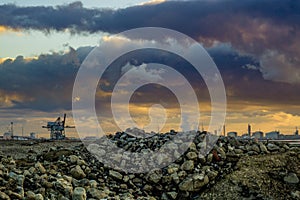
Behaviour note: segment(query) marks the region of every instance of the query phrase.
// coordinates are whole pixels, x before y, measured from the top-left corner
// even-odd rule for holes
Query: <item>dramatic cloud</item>
[[[253,56],[260,64],[260,69],[263,73],[265,79],[296,84],[300,83],[299,76],[288,77],[286,76],[281,77],[275,76],[284,70],[284,74],[299,74],[298,67],[300,63],[298,56],[300,53],[300,33],[299,29],[300,15],[299,16],[300,4],[298,1],[287,1],[277,0],[273,1],[261,0],[251,0],[239,1],[231,0],[229,1],[160,1],[153,1],[154,3],[146,4],[117,10],[103,9],[90,9],[84,8],[81,2],[76,2],[68,5],[53,7],[18,7],[14,5],[4,5],[0,6],[0,25],[16,29],[35,29],[48,31],[53,30],[63,31],[67,29],[76,32],[95,32],[99,31],[115,33],[133,28],[148,26],[158,26],[173,29],[185,33],[208,46],[210,46],[216,42],[229,43],[241,53]]]
[[[70,97],[72,92],[72,86],[78,69],[83,59],[92,48],[86,47],[75,50],[71,48],[69,52],[65,54],[60,54],[56,53],[45,55],[41,55],[34,59],[27,59],[21,56],[19,56],[13,60],[11,59],[7,59],[0,64],[0,92],[1,96],[0,101],[0,106],[3,108],[24,108],[36,110],[42,110],[46,111],[64,109],[70,109],[71,107]]]

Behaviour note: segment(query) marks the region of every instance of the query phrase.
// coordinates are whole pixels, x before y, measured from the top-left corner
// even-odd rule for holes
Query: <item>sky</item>
[[[294,134],[296,125],[300,127],[300,30],[300,3],[292,0],[247,0],[243,1],[231,0],[191,0],[179,1],[113,0],[62,1],[15,0],[11,1],[0,0],[0,133],[6,132],[10,122],[14,121],[16,134],[21,134],[22,126],[25,133],[35,132],[41,137],[48,137],[48,133],[40,127],[66,112],[69,117],[67,123],[73,126],[72,113],[72,91],[76,75],[82,63],[95,46],[104,46],[110,36],[133,28],[148,27],[163,27],[183,33],[203,45],[218,67],[225,85],[227,100],[226,127],[228,131],[236,131],[240,134],[247,132],[247,124],[251,123],[253,132],[260,130],[266,132],[277,130],[287,134]],[[152,69],[149,63],[154,62],[172,66],[188,78],[197,94],[204,127],[208,126],[211,108],[207,89],[201,77],[195,74],[188,62],[165,52],[150,52],[148,54],[137,52],[119,59],[111,65],[99,86],[95,98],[97,113],[100,122],[109,133],[115,131],[109,106],[113,90],[110,86],[120,78],[126,70],[133,69],[133,79],[138,76],[156,78],[162,75],[162,70],[156,68]],[[141,127],[145,127],[151,120],[148,115],[149,109],[153,104],[163,104],[168,118],[164,130],[178,128],[179,112],[178,102],[172,93],[166,88],[153,85],[140,88],[132,97],[130,108],[131,116]],[[76,130],[68,130],[69,135],[76,136]],[[116,45],[121,40],[115,40]],[[162,128],[158,124],[157,129]]]

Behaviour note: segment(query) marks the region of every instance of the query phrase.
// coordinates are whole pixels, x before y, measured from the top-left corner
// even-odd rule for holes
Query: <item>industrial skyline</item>
[[[103,1],[83,1],[57,0],[49,2],[38,1],[2,0],[0,6],[0,134],[4,133],[13,121],[16,134],[35,132],[42,137],[46,137],[49,133],[40,127],[65,112],[69,117],[70,125],[74,125],[72,118],[72,93],[75,76],[81,64],[94,47],[102,44],[114,34],[130,29],[148,26],[168,28],[185,34],[202,44],[217,66],[224,82],[227,98],[227,114],[225,123],[227,131],[236,131],[241,134],[247,133],[247,124],[252,124],[252,131],[262,130],[266,132],[277,130],[286,134],[293,134],[296,126],[300,127],[300,71],[299,66],[300,44],[299,15],[300,3],[295,1],[266,0],[228,1],[171,1],[167,0]],[[199,120],[206,129],[210,120],[210,101],[206,86],[201,77],[196,75],[189,65],[181,59],[161,52],[147,56],[136,53],[132,58],[116,61],[109,77],[104,77],[96,93],[96,110],[103,115],[99,120],[106,128],[108,132],[115,132],[109,107],[112,88],[108,87],[114,84],[126,69],[133,69],[136,76],[159,77],[162,72],[158,70],[149,70],[149,62],[156,62],[171,65],[187,76],[197,95],[201,117]],[[169,118],[162,131],[177,129],[180,116],[178,103],[173,94],[160,87],[142,87],[132,98],[130,110],[134,120],[143,128],[149,121],[149,108],[154,104],[162,103]],[[76,136],[76,130],[69,130],[70,135]]]

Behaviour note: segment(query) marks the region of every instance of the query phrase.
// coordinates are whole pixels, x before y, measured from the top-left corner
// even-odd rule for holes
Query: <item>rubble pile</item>
[[[207,138],[208,134],[204,132],[197,132],[195,137],[185,152],[172,163],[162,168],[157,168],[145,173],[130,173],[105,166],[92,154],[87,149],[83,144],[66,148],[62,146],[50,148],[46,151],[40,152],[33,148],[29,150],[26,159],[18,159],[2,154],[0,166],[0,199],[16,199],[41,200],[46,199],[57,200],[110,199],[162,199],[166,200],[183,199],[205,199],[214,198],[210,195],[203,195],[214,189],[218,184],[230,174],[234,174],[241,167],[240,160],[251,159],[251,157],[283,154],[295,156],[297,163],[300,159],[300,149],[283,143],[264,142],[264,143],[253,140],[239,140],[228,137],[221,137],[210,147]],[[117,146],[131,152],[142,152],[148,150],[158,150],[178,133],[154,134],[146,138],[137,138],[123,132],[107,137]],[[290,193],[286,198],[298,198],[299,179],[300,175],[299,165],[292,165],[288,168],[278,165],[274,171],[278,172],[270,175],[281,181],[284,187],[291,187],[284,189]],[[245,183],[238,190],[240,196],[249,196],[249,191],[255,190]],[[257,192],[253,198],[263,198],[266,193]],[[234,179],[236,187],[242,183]],[[107,152],[102,152],[104,156],[112,156]],[[159,162],[164,163],[166,158],[162,158]],[[211,150],[206,154],[203,148]],[[116,159],[116,164],[122,165]],[[182,142],[180,139],[174,142]],[[274,160],[275,166],[278,161]]]

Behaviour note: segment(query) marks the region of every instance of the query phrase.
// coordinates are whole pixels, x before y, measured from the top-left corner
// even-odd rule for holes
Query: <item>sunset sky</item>
[[[240,134],[247,132],[247,124],[251,123],[253,132],[259,130],[266,132],[277,130],[290,135],[295,132],[295,127],[300,125],[300,2],[289,0],[225,0],[183,0],[173,1],[154,0],[147,2],[143,0],[89,0],[78,2],[63,0],[44,1],[36,0],[0,0],[0,134],[6,132],[11,121],[15,122],[15,131],[19,136],[23,126],[26,136],[31,132],[37,132],[40,137],[48,137],[47,132],[40,127],[50,121],[66,112],[70,117],[66,123],[73,125],[72,116],[72,91],[76,74],[82,62],[95,46],[100,45],[111,35],[134,28],[145,27],[162,27],[178,31],[187,35],[203,45],[216,64],[223,78],[227,96],[227,110],[226,123],[227,131],[236,131]],[[162,103],[169,118],[165,130],[176,127],[178,122],[179,108],[175,96],[165,88],[146,86],[132,96],[131,115],[142,127],[149,121],[148,110],[151,105]],[[117,61],[111,66],[110,73],[103,81],[111,81],[121,76],[121,72],[127,67],[136,67],[137,76],[145,70],[148,63],[154,61],[182,67],[181,73],[194,74],[187,63],[171,55],[150,52],[151,59],[142,53],[136,52],[129,58]],[[210,115],[209,100],[202,78],[191,74],[190,81],[197,94],[204,126],[207,127]],[[99,87],[96,96],[97,113],[101,113],[101,123],[110,131],[115,131],[110,126],[112,122],[107,106],[112,89]],[[76,136],[75,130],[69,130],[70,136]]]

